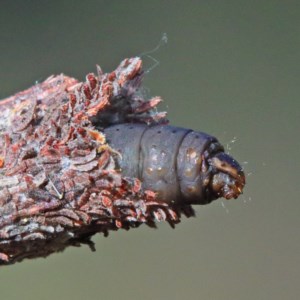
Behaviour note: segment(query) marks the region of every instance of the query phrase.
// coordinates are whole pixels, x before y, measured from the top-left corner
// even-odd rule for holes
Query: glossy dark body
[[[120,124],[105,129],[105,133],[108,143],[121,154],[122,158],[119,162],[123,175],[130,177],[136,177],[141,180],[145,189],[149,189],[158,192],[160,198],[167,202],[199,204],[205,204],[210,202],[218,196],[209,193],[209,188],[205,184],[205,180],[210,170],[203,165],[204,161],[203,155],[210,145],[219,143],[216,138],[207,134],[188,129],[164,125],[152,126],[150,127],[143,124]]]

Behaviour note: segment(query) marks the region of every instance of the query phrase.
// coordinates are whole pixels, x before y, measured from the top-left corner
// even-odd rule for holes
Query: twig
[[[167,220],[172,226],[179,221],[179,211],[158,200],[153,192],[142,190],[138,179],[122,177],[115,164],[115,152],[106,144],[105,137],[102,132],[104,128],[115,123],[130,122],[166,123],[165,114],[157,113],[155,107],[160,102],[157,97],[151,102],[140,98],[138,91],[142,77],[142,63],[139,57],[123,60],[115,71],[105,74],[98,67],[98,74],[87,74],[85,82],[79,82],[75,79],[64,75],[52,76],[45,81],[0,102],[0,264],[10,264],[27,258],[44,257],[54,252],[61,251],[70,245],[77,246],[83,243],[91,244],[90,237],[98,231],[107,235],[109,230],[128,229],[144,223],[153,226],[157,220]],[[193,214],[187,209],[187,215]]]

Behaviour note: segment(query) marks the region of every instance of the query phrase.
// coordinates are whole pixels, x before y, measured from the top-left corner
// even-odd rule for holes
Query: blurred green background
[[[300,101],[300,6],[299,1],[82,1],[0,1],[0,98],[4,98],[54,74],[63,73],[82,79],[100,63],[105,72],[113,70],[123,58],[137,55],[155,47],[164,33],[168,34],[168,43],[151,55],[161,63],[146,76],[144,83],[149,96],[160,95],[165,99],[160,109],[167,109],[172,124],[204,131],[214,135],[231,148],[232,155],[245,164],[248,180],[244,195],[233,201],[220,200],[204,207],[196,207],[197,218],[185,219],[173,231],[167,224],[159,224],[157,231],[143,226],[137,230],[113,232],[107,239],[99,235],[94,237],[97,250],[94,254],[86,247],[67,249],[64,253],[52,255],[48,258],[29,261],[0,269],[0,299],[7,299],[215,299],[219,300],[228,299],[300,299],[300,244],[299,237],[300,219],[299,157]],[[144,65],[148,70],[154,63],[145,56]],[[229,143],[236,136],[237,142]]]

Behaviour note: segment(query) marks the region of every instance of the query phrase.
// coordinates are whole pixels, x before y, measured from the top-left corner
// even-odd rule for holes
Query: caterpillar
[[[206,204],[222,196],[227,199],[236,198],[241,194],[245,183],[245,176],[240,164],[229,155],[224,152],[224,148],[214,136],[188,129],[165,125],[149,126],[145,124],[121,124],[109,127],[104,130],[108,143],[122,155],[118,162],[124,176],[139,178],[142,182],[145,189],[156,191],[161,199],[168,203],[201,204]]]

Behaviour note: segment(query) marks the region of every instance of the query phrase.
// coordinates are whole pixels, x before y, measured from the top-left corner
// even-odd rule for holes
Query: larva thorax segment
[[[121,153],[122,157],[119,161],[120,167],[124,176],[139,178],[142,182],[144,188],[156,191],[161,199],[166,202],[193,204],[206,204],[219,197],[232,198],[236,198],[242,191],[244,184],[244,175],[238,163],[225,153],[223,148],[219,143],[217,139],[207,134],[188,129],[164,125],[148,126],[144,124],[121,124],[106,128],[105,133],[109,144],[115,149]]]

